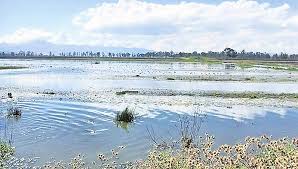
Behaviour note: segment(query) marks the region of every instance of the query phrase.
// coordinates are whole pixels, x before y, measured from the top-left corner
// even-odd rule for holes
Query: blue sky
[[[289,47],[285,45],[296,43],[296,39],[289,39],[289,37],[294,37],[298,34],[295,30],[298,20],[298,0],[260,0],[256,2],[251,6],[250,0],[238,0],[227,6],[232,6],[231,9],[225,5],[226,0],[183,0],[185,5],[181,5],[181,0],[148,0],[144,1],[140,0],[119,0],[123,2],[121,3],[116,0],[32,0],[0,0],[0,19],[1,23],[0,36],[0,43],[13,43],[12,39],[16,41],[25,42],[38,39],[47,40],[54,43],[84,43],[92,45],[115,46],[125,45],[128,47],[139,47],[157,50],[172,50],[176,51],[181,50],[212,50],[221,48],[227,46],[240,47],[252,50],[259,50],[264,45],[264,49],[272,51],[276,50],[293,52],[298,51],[295,47]],[[149,9],[149,13],[153,11],[150,15],[144,14],[144,22],[138,15],[138,11],[133,12],[126,14],[125,9],[123,10],[125,3],[130,4],[130,9],[139,8]],[[275,38],[280,38],[288,40],[283,44],[279,44],[276,48],[273,44],[267,45],[265,44],[274,42]],[[246,25],[239,20],[238,14],[232,14],[237,11],[244,6],[247,11],[239,13],[246,22]],[[205,40],[191,40],[187,44],[189,47],[175,41],[185,41],[187,37],[201,38]],[[237,25],[237,29],[231,27],[227,29],[225,21],[233,20],[233,24]],[[213,16],[212,11],[206,12],[204,5],[212,5],[205,7],[219,12],[217,16]],[[225,37],[229,34],[234,35],[236,31],[239,35],[231,38],[231,42]],[[220,14],[225,16],[225,7],[230,14],[225,18],[217,20],[217,18],[221,18]],[[103,12],[107,10],[120,11],[113,15]],[[272,39],[267,35],[263,35],[267,32],[278,35]],[[260,18],[265,19],[255,19],[254,12],[259,13]],[[253,41],[261,40],[260,44],[254,45]],[[84,14],[90,9],[95,11],[89,13],[88,15]],[[105,6],[101,3],[107,3],[115,6]],[[173,4],[172,9],[167,8],[168,4]],[[186,11],[179,11],[187,9],[187,14],[182,14]],[[112,23],[106,21],[108,16]],[[265,2],[269,6],[263,7]],[[258,38],[251,38],[254,34]],[[36,36],[36,38],[29,38],[29,36]],[[261,7],[256,11],[251,10]],[[154,16],[160,12],[160,16]],[[282,24],[282,20],[288,20]],[[215,40],[216,44],[210,44]],[[241,47],[237,42],[242,43]],[[183,13],[177,15],[176,12]],[[267,15],[272,12],[272,16]],[[284,34],[279,34],[282,30]],[[134,43],[137,39],[139,43]],[[176,21],[177,16],[180,20]],[[198,4],[204,4],[200,7]],[[246,17],[251,15],[251,18]],[[286,2],[288,6],[284,5]],[[170,45],[167,44],[171,41]]]

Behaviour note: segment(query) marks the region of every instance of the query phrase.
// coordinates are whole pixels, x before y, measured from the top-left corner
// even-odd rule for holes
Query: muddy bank
[[[235,82],[255,82],[259,83],[264,82],[298,82],[298,76],[293,75],[289,74],[284,76],[262,75],[257,76],[249,75],[226,75],[222,74],[218,75],[219,74],[215,72],[207,75],[195,76],[190,75],[184,76],[174,75],[162,76],[164,75],[158,76],[142,76],[138,75],[129,77],[125,76],[118,76],[114,78],[117,79],[128,79],[126,78],[135,79],[146,79],[163,80],[167,80],[186,81],[207,81],[228,82],[228,81]]]

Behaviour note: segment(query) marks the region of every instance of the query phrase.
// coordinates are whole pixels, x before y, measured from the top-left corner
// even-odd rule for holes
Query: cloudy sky
[[[192,51],[220,51],[227,47],[231,47],[238,50],[257,51],[298,53],[298,0],[260,0],[256,1],[246,0],[188,0],[184,1],[176,0],[58,0],[0,0],[0,43],[25,43],[40,40],[58,44],[72,44],[123,47],[135,47],[155,50]]]

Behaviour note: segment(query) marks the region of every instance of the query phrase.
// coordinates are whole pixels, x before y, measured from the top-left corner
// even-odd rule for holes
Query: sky
[[[229,46],[237,50],[257,51],[274,53],[278,52],[298,53],[298,0],[292,0],[169,0],[74,0],[0,0],[0,43],[15,44],[27,43],[34,41],[45,41],[57,44],[69,44],[98,46],[121,47],[144,48],[159,51],[184,51],[188,52],[195,51],[220,51]]]

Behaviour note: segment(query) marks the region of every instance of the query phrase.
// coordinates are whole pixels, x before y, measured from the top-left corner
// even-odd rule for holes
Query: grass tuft
[[[117,113],[115,120],[118,122],[123,122],[130,123],[134,121],[135,120],[135,116],[134,111],[130,109],[127,107],[126,106],[125,110],[124,110],[121,112]]]

